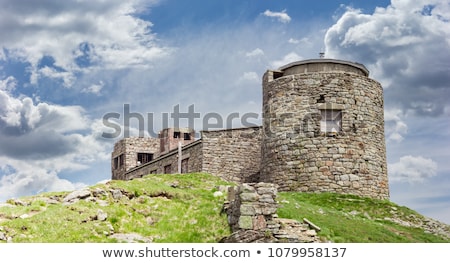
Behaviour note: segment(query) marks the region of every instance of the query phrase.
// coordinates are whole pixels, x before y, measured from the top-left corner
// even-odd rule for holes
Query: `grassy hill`
[[[192,243],[217,242],[222,238],[231,234],[228,225],[226,215],[221,213],[225,195],[218,193],[219,186],[231,184],[213,176],[201,173],[178,175],[150,175],[130,181],[113,181],[93,186],[88,189],[72,192],[47,193],[40,195],[9,200],[0,206],[0,242],[43,242],[47,243],[92,242],[175,242]],[[450,242],[450,226],[425,217],[405,207],[399,206],[391,202],[338,194],[279,193],[278,201],[280,206],[278,212],[279,217],[301,220],[305,217],[320,227],[319,235],[322,241],[341,242]]]

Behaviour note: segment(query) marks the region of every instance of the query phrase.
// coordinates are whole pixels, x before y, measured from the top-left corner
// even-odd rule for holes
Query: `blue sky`
[[[160,128],[162,113],[171,113],[177,104],[184,113],[191,104],[202,115],[213,112],[223,115],[253,113],[261,115],[261,77],[264,72],[297,60],[318,58],[318,52],[325,51],[326,57],[360,62],[368,68],[371,76],[383,85],[385,93],[385,123],[391,200],[450,224],[450,126],[448,121],[450,114],[450,16],[450,0],[334,1],[272,1],[266,0],[192,1],[158,0],[64,1],[0,0],[0,200],[47,191],[73,190],[110,178],[110,152],[116,139],[103,138],[102,133],[112,131],[101,122],[104,114],[116,112],[123,116],[124,104],[130,104],[130,111],[142,114],[153,113],[154,119],[151,123],[155,132]],[[194,128],[201,131],[203,125],[201,119],[197,119]],[[132,134],[137,134],[137,122],[132,122]],[[123,118],[118,118],[116,123],[123,126]],[[260,124],[260,117],[253,122]],[[234,122],[234,128],[242,124]]]

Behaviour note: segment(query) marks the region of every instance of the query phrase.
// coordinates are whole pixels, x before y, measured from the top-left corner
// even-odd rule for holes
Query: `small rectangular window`
[[[119,159],[118,161],[119,157],[115,157],[114,160],[114,169],[118,169],[119,165]]]
[[[191,137],[189,133],[184,133],[184,140],[191,140]]]
[[[151,153],[137,153],[137,160],[138,164],[144,164],[151,161],[152,159],[153,161],[153,154]]]
[[[118,169],[124,165],[124,155],[122,154],[114,158],[114,169]]]
[[[174,132],[173,138],[180,138],[180,132]]]
[[[340,110],[324,109],[325,110],[321,110],[321,114],[320,129],[321,132],[330,133],[336,133],[341,131],[342,127],[342,111]]]
[[[124,164],[124,154],[121,154],[119,157],[119,167],[122,167]]]

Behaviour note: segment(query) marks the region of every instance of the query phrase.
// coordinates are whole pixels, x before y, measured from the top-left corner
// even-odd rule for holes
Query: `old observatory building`
[[[389,199],[389,193],[384,132],[383,89],[377,81],[369,78],[369,71],[361,64],[340,60],[322,58],[294,62],[275,70],[269,70],[264,73],[262,86],[263,100],[263,126],[207,131],[201,131],[201,138],[195,141],[193,129],[175,127],[162,130],[157,138],[124,138],[116,143],[112,155],[112,179],[128,180],[152,173],[162,174],[169,173],[207,172],[227,180],[237,182],[267,182],[276,183],[281,191],[318,192],[332,192],[352,194],[382,199]]]

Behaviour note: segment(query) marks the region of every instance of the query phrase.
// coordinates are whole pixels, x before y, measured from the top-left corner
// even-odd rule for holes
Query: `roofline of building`
[[[327,63],[342,64],[351,66],[357,68],[361,70],[368,76],[369,76],[369,70],[362,64],[355,62],[348,61],[335,59],[319,58],[321,59],[313,59],[298,61],[296,61],[280,67],[281,68],[278,68],[279,71],[283,71],[287,69],[295,66],[308,64],[323,63]]]
[[[125,172],[125,174],[142,168],[167,157],[178,153],[178,148],[175,148],[164,154],[159,156],[151,161],[132,168]],[[220,132],[227,131],[240,130],[249,129],[262,128],[262,126],[253,126],[249,127],[245,127],[226,129],[215,130],[207,131],[203,131],[203,130],[200,132]],[[197,140],[188,144],[182,146],[182,150],[184,150],[202,143],[202,139],[201,138]],[[153,138],[151,137],[146,137],[149,138]]]
[[[257,128],[261,129],[263,127],[260,125],[258,126],[243,127],[233,128],[229,128],[210,130],[202,130],[200,131],[201,133],[206,132],[216,132],[231,131],[236,130],[253,129]]]

